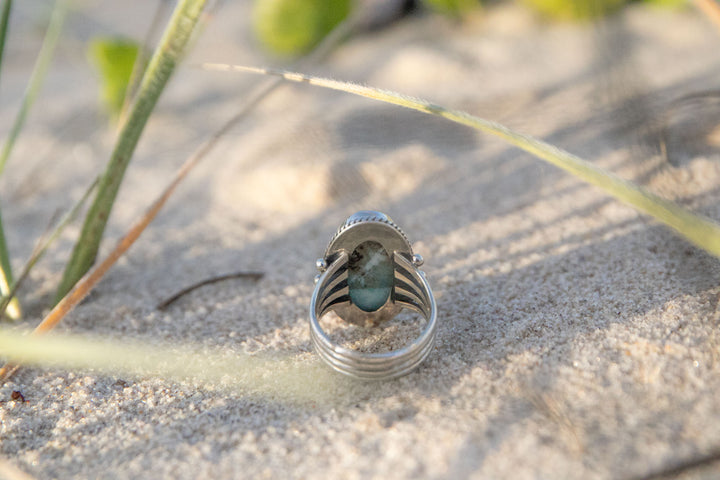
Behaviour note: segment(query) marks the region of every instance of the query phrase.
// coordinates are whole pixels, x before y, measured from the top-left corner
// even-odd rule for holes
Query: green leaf
[[[256,36],[265,47],[275,54],[288,56],[299,55],[307,52],[320,42],[329,32],[349,15],[352,6],[350,0],[258,0],[255,5],[253,16],[253,23]]]
[[[88,48],[88,57],[90,62],[96,69],[100,78],[100,98],[105,108],[113,119],[117,119],[123,107],[127,90],[140,47],[138,43],[128,39],[112,37],[113,38],[96,38],[91,41]]]

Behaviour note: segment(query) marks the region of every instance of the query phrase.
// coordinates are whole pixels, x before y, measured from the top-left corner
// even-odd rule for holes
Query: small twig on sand
[[[256,281],[260,280],[265,274],[261,272],[236,272],[229,274],[221,275],[205,279],[189,286],[181,290],[167,298],[158,304],[156,308],[159,310],[165,310],[170,305],[185,295],[203,286],[231,279],[247,278]]]
[[[675,478],[690,471],[713,465],[720,461],[720,449],[708,453],[708,454],[685,460],[657,471],[638,477],[633,477],[633,480],[659,480]]]

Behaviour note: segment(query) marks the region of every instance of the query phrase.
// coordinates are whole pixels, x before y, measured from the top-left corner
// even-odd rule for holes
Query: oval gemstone
[[[394,278],[394,271],[391,259],[379,243],[372,241],[367,241],[357,246],[350,256],[348,263],[348,285],[350,298],[353,304],[362,310],[368,312],[376,311],[384,305],[391,294]]]

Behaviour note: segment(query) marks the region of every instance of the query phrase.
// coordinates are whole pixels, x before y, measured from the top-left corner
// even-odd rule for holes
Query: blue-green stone
[[[368,241],[361,244],[352,252],[348,264],[348,281],[349,293],[352,303],[362,310],[368,312],[376,311],[385,304],[391,293],[394,280],[394,271],[391,259],[379,243],[372,241]]]

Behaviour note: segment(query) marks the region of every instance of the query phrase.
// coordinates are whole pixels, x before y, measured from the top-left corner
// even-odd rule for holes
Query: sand
[[[174,383],[165,380],[26,368],[0,389],[0,455],[35,478],[639,478],[715,452],[720,446],[719,263],[665,228],[568,175],[497,140],[421,114],[310,86],[282,86],[229,134],[181,188],[164,211],[87,300],[62,322],[61,332],[149,342],[202,345],[226,353],[288,358],[317,378],[319,387],[269,375],[264,395]],[[660,154],[658,128],[673,98],[717,87],[720,70],[720,33],[696,12],[655,10],[636,5],[613,20],[595,25],[546,25],[511,4],[460,23],[420,14],[386,29],[351,39],[310,72],[396,90],[487,117],[547,140],[713,218],[720,219],[720,159],[711,126],[717,125],[717,105],[700,102],[671,111],[667,161]],[[394,218],[412,239],[437,296],[440,323],[436,348],[421,369],[396,381],[368,384],[347,379],[324,368],[311,349],[306,314],[318,259],[335,229],[351,212],[377,208]],[[14,265],[18,270],[55,209],[70,207],[107,160],[114,136],[97,108],[95,76],[84,58],[85,41],[103,32],[142,36],[152,15],[152,4],[101,1],[72,16],[42,94],[0,182],[0,198]],[[192,66],[204,61],[284,65],[263,55],[251,38],[248,4],[224,2],[173,79],[141,141],[110,220],[103,252],[107,251],[193,149],[235,111],[260,78],[203,71]],[[18,2],[0,85],[0,130],[9,129],[40,41],[46,7],[43,2]],[[74,224],[33,273],[21,296],[30,326],[46,311],[80,225]],[[160,312],[155,305],[174,292],[210,276],[237,271],[264,271],[261,281],[233,280],[201,288]],[[720,464],[685,470],[686,478],[713,478]],[[390,342],[408,329],[398,325],[383,332]],[[27,402],[10,399],[16,389]]]

